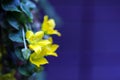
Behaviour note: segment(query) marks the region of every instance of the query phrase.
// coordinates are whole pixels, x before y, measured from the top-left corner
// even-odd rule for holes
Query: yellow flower
[[[53,40],[51,36],[48,40],[52,43],[48,45],[43,48],[42,52],[47,54],[44,55],[47,56],[53,56],[57,57],[58,56],[56,52],[55,52],[59,46],[60,45],[54,44],[53,45]]]
[[[46,54],[44,55],[49,56],[53,56],[57,57],[58,56],[56,52],[55,52],[59,46],[60,45],[54,44],[52,45],[50,45],[46,46],[44,50],[45,50]]]
[[[39,66],[44,65],[48,63],[47,58],[46,60],[45,56],[53,56],[57,57],[58,56],[56,52],[55,52],[59,46],[60,45],[54,44],[53,43],[52,37],[51,37],[47,39],[43,39],[44,35],[44,32],[43,31],[39,31],[34,34],[32,31],[27,31],[26,34],[26,38],[29,43],[29,45],[28,45],[30,49],[34,51],[30,56],[29,61],[30,59],[30,62],[38,67],[41,67]]]
[[[38,67],[40,67],[40,66],[48,63],[47,59],[45,57],[44,59],[44,54],[38,53],[32,53],[30,56],[30,62]]]
[[[28,30],[26,33],[26,38],[30,44],[33,44],[39,41],[43,38],[44,34],[44,32],[43,31],[39,31],[34,34],[32,31]]]
[[[44,65],[48,63],[47,58],[46,60],[45,56],[53,56],[57,57],[58,56],[56,52],[55,52],[59,46],[57,44],[53,44],[52,45],[53,41],[51,36],[48,40],[52,43],[50,44],[49,44],[43,47],[41,47],[41,51],[32,53],[30,56],[30,62],[38,67],[41,67],[39,66]],[[38,47],[36,44],[36,47],[34,46],[33,45],[34,49],[40,49],[38,48],[39,46],[38,44]],[[35,51],[36,51],[37,50],[35,50]]]
[[[30,49],[35,51],[36,53],[40,53],[41,51],[41,47],[45,46],[51,43],[50,42],[49,40],[43,40],[44,32],[43,31],[39,31],[34,34],[32,31],[27,31],[26,34],[26,38],[29,43],[29,47]]]
[[[37,53],[40,53],[41,51],[41,49],[42,47],[36,44],[37,45],[33,45],[31,44],[30,43],[29,48]]]
[[[42,31],[46,32],[45,33],[50,35],[55,34],[59,36],[61,36],[61,34],[56,30],[54,30],[54,29],[56,25],[54,19],[49,19],[48,21],[48,16],[44,16],[44,20],[42,26]]]

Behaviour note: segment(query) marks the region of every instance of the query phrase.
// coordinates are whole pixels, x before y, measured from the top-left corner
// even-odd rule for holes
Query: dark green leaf
[[[26,3],[28,0],[21,0],[22,3]]]
[[[23,14],[19,14],[19,17],[16,17],[18,21],[22,24],[26,24],[28,21],[27,20],[27,16],[26,18],[25,14],[21,13]]]
[[[46,76],[44,71],[40,71],[42,72],[37,72],[35,73],[31,76],[30,77],[28,80],[47,80],[45,78]]]
[[[22,43],[23,41],[22,37],[22,33],[20,29],[18,32],[10,33],[9,35],[9,39],[15,42]]]
[[[21,49],[17,48],[16,50],[15,48],[15,53],[18,59],[22,61],[24,61],[24,59],[22,55]]]
[[[35,9],[36,7],[36,5],[31,1],[27,1],[26,6],[30,9]]]
[[[20,69],[18,69],[21,74],[25,76],[29,76],[33,74],[34,72],[35,66],[28,63],[27,64],[20,67],[18,68]]]
[[[30,73],[28,72],[26,67],[19,67],[18,70],[22,75],[26,76],[30,76]]]
[[[26,5],[21,3],[20,6],[21,10],[28,16],[30,22],[34,21],[33,20],[33,16],[29,9]]]
[[[25,60],[28,60],[31,52],[29,49],[22,49],[22,53]]]
[[[20,23],[19,25],[19,23],[16,19],[12,18],[8,18],[8,23],[14,28],[18,30],[19,30]]]
[[[13,11],[20,12],[20,9],[19,11],[18,7],[20,3],[20,1],[18,0],[13,0],[7,1],[9,0],[3,0],[1,6],[2,4],[2,8],[6,11]]]
[[[7,18],[11,18],[9,19],[13,18],[11,19],[15,18],[13,19],[17,20],[18,23],[20,23],[20,25],[26,24],[28,21],[27,17],[23,12],[19,13],[21,12],[9,12],[9,15],[8,13]]]

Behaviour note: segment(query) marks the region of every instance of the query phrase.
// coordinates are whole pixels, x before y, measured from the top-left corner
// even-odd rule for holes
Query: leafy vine
[[[0,41],[0,80],[9,80],[7,79],[12,80],[21,79],[20,77],[24,76],[26,80],[28,77],[37,72],[39,72],[43,70],[43,65],[47,64],[49,63],[47,59],[45,58],[48,56],[53,56],[57,57],[58,56],[56,52],[56,51],[59,46],[59,45],[53,43],[52,35],[56,35],[61,36],[61,34],[56,30],[55,29],[56,24],[54,19],[49,19],[47,15],[44,16],[43,21],[39,27],[40,27],[38,31],[33,31],[34,23],[34,17],[32,13],[32,12],[36,7],[36,5],[30,0],[0,0]]]

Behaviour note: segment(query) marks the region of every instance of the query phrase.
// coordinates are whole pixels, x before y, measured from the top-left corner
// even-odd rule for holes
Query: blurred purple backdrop
[[[55,8],[55,9],[62,19],[64,23],[63,24],[61,28],[59,28],[59,30],[62,34],[61,38],[56,37],[55,39],[58,44],[60,44],[60,47],[58,51],[59,56],[60,57],[56,58],[51,57],[49,61],[50,61],[50,63],[47,67],[47,80],[120,80],[120,0],[49,0],[51,3]]]

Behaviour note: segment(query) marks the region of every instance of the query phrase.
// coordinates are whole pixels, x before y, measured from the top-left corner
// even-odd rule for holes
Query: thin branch
[[[27,43],[26,45],[25,35],[24,28],[22,28],[22,31],[24,44],[25,49],[27,49]]]

